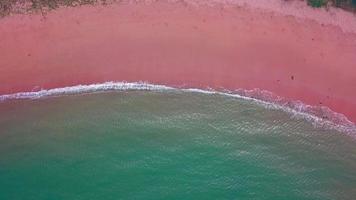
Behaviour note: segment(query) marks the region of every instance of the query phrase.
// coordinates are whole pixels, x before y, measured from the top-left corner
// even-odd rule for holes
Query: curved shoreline
[[[119,4],[113,4],[106,7],[98,6],[87,6],[61,9],[48,13],[45,19],[38,15],[25,15],[13,16],[0,20],[0,56],[0,94],[64,87],[69,85],[92,84],[109,80],[134,82],[141,80],[175,87],[210,88],[216,89],[225,88],[232,91],[239,88],[250,90],[256,88],[269,91],[291,100],[300,100],[310,105],[328,107],[336,112],[345,114],[351,121],[356,122],[356,60],[356,34],[345,33],[338,27],[319,24],[311,20],[279,15],[267,10],[254,9],[250,7],[193,6],[182,3],[169,3],[160,1],[155,3]]]
[[[245,100],[253,102],[268,109],[281,110],[290,114],[291,114],[291,117],[302,118],[310,122],[315,126],[336,130],[348,134],[353,137],[356,137],[356,126],[353,122],[348,121],[346,117],[338,113],[333,112],[327,108],[307,105],[297,101],[294,102],[288,101],[269,92],[260,90],[254,91],[249,91],[241,89],[234,91],[226,91],[206,90],[194,88],[178,88],[162,85],[158,85],[142,82],[134,82],[130,83],[126,82],[106,82],[104,83],[100,83],[88,85],[79,85],[60,88],[55,88],[47,90],[42,90],[34,92],[23,92],[11,94],[0,95],[0,103],[5,101],[12,100],[40,99],[44,98],[81,94],[89,94],[98,92],[117,91],[150,91],[167,92],[172,91],[198,93],[213,95],[222,95]]]

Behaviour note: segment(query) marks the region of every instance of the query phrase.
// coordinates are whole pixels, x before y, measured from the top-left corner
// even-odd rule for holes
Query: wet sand
[[[114,4],[107,6],[85,6],[73,8],[63,8],[50,12],[44,17],[37,15],[17,15],[0,19],[0,94],[5,94],[19,92],[109,81],[142,81],[179,87],[191,87],[235,90],[239,88],[248,89],[260,88],[292,100],[300,100],[306,104],[324,106],[347,116],[352,121],[356,123],[356,34],[351,32],[345,33],[340,27],[322,24],[312,20],[282,15],[265,9],[256,9],[246,6],[192,6],[185,3],[175,3],[158,2],[150,4]]]

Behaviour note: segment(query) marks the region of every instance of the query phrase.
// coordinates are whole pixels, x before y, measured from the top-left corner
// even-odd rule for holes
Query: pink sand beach
[[[153,3],[114,3],[106,6],[92,5],[70,8],[61,8],[50,12],[44,16],[35,14],[13,15],[0,19],[0,94],[4,94],[110,81],[123,81],[134,82],[141,81],[178,87],[208,88],[233,90],[257,88],[270,91],[279,96],[292,100],[299,100],[309,105],[326,106],[336,112],[343,114],[352,121],[356,123],[356,35],[355,22],[349,22],[350,15],[343,11],[337,10],[329,16],[328,11],[297,7],[294,3],[285,9],[272,4],[268,6],[258,1],[234,3],[196,4],[183,1],[177,2],[158,1]],[[330,17],[329,23],[322,15]],[[306,13],[300,14],[304,8]],[[339,18],[344,15],[348,18]]]

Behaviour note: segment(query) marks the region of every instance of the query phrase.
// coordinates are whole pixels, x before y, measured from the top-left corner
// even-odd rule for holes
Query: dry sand
[[[316,15],[314,20],[309,10],[302,15],[290,15],[281,8],[264,6],[255,1],[256,7],[252,4],[235,4],[193,5],[182,1],[170,3],[159,1],[152,3],[136,3],[120,4],[116,3],[106,6],[86,6],[71,8],[62,8],[48,13],[45,17],[38,15],[14,15],[0,20],[0,94],[5,94],[19,92],[109,81],[146,81],[153,83],[182,87],[213,88],[234,90],[239,88],[248,89],[260,88],[292,100],[301,100],[307,104],[326,106],[337,112],[344,114],[352,121],[356,123],[356,35],[352,27],[356,24],[344,20],[327,23],[318,18],[327,11],[315,11]],[[350,19],[351,15],[338,10],[343,15],[334,14],[339,19]]]

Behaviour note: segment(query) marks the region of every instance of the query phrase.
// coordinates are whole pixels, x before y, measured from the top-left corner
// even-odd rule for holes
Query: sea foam
[[[70,95],[99,92],[112,91],[128,91],[132,90],[137,91],[157,91],[161,92],[170,91],[176,91],[205,94],[210,95],[221,95],[245,100],[253,102],[268,109],[281,110],[290,113],[292,118],[301,118],[310,122],[315,126],[330,129],[334,129],[351,135],[356,138],[356,125],[350,121],[342,114],[334,112],[326,106],[315,106],[307,105],[299,101],[291,101],[273,94],[268,91],[258,89],[250,90],[238,89],[234,91],[230,91],[226,90],[222,91],[217,91],[212,89],[186,88],[178,88],[162,85],[152,84],[144,82],[106,82],[95,84],[70,86],[68,87],[49,89],[43,89],[39,91],[29,92],[22,92],[10,94],[0,95],[0,101],[27,99],[37,99],[51,97]]]

